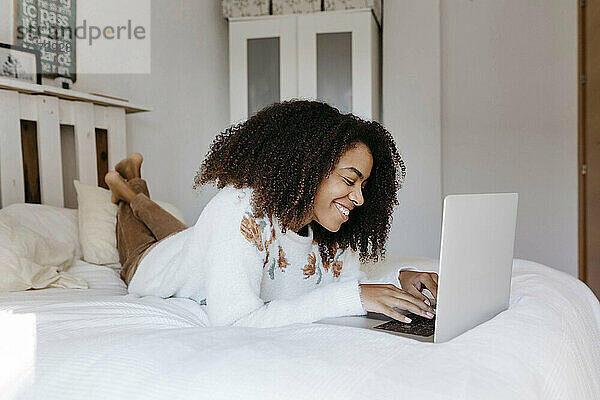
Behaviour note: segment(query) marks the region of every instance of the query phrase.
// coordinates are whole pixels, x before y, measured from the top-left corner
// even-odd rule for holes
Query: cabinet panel
[[[317,99],[322,100],[335,107],[344,113],[348,113],[352,112],[352,32],[337,32],[335,33],[318,33],[316,37],[317,63]]]
[[[259,38],[247,40],[248,86],[248,116],[251,116],[264,107],[279,101],[280,97],[280,38],[277,37],[273,38]]]
[[[249,106],[251,111],[269,99],[274,99],[273,95],[278,89],[273,86],[259,88],[261,84],[270,85],[270,78],[266,72],[275,67],[271,61],[262,60],[270,68],[262,72],[264,77],[257,76],[261,53],[271,58],[275,52],[273,45],[277,38],[279,50],[279,96],[277,100],[283,100],[298,97],[297,85],[296,16],[285,17],[265,17],[264,19],[230,20],[229,25],[230,101],[230,122],[235,124],[249,118]],[[248,48],[258,53],[248,55]],[[256,41],[256,39],[272,39],[265,41]]]
[[[345,13],[333,12],[298,16],[298,88],[299,96],[305,98],[319,98],[319,92],[329,92],[331,88],[319,89],[319,82],[326,83],[327,79],[319,79],[317,56],[332,51],[325,49],[319,50],[317,46],[321,41],[321,45],[327,46],[327,41],[319,38],[325,38],[324,34],[341,33],[349,33],[351,38],[351,50],[349,60],[337,62],[344,63],[351,63],[351,111],[355,114],[368,119],[379,119],[379,53],[379,32],[375,21],[370,10],[360,10]],[[342,96],[345,88],[342,86],[335,89],[337,97]]]

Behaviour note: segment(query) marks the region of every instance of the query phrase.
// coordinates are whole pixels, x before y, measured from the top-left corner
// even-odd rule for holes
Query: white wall
[[[400,207],[396,210],[388,248],[389,252],[438,257],[442,195],[467,192],[518,191],[520,197],[515,256],[535,260],[577,275],[577,57],[577,2],[560,0],[389,0],[384,2],[383,63],[383,122],[394,135],[407,166],[407,178],[404,189],[399,193]],[[146,158],[143,174],[148,179],[152,197],[172,202],[183,210],[188,223],[193,223],[214,192],[210,188],[196,195],[191,188],[194,175],[215,135],[228,125],[228,100],[227,25],[221,15],[220,0],[152,0],[152,75],[79,76],[75,88],[121,96],[153,107],[155,111],[128,117],[128,150],[142,152]],[[0,40],[6,41],[4,30],[0,28]]]
[[[382,105],[383,123],[395,137],[397,146],[406,164],[407,176],[403,189],[398,193],[400,206],[396,208],[387,248],[389,253],[398,253],[420,256],[438,257],[440,242],[441,216],[441,184],[440,57],[439,0],[384,0],[383,55],[383,68]]]
[[[129,152],[136,151],[142,153],[145,158],[142,173],[148,182],[151,197],[173,203],[183,211],[188,224],[193,224],[206,204],[217,191],[211,187],[206,187],[196,192],[192,189],[194,176],[215,136],[228,125],[229,104],[228,85],[228,45],[227,24],[222,15],[221,0],[151,0],[151,74],[79,74],[72,89],[87,92],[96,92],[128,99],[134,103],[151,107],[154,111],[127,116],[127,146]],[[0,0],[0,41],[12,43],[13,0]]]
[[[0,42],[10,44],[14,44],[13,35],[15,30],[14,25],[15,18],[14,17],[14,5],[13,0],[0,0]]]
[[[127,150],[141,152],[145,158],[142,173],[148,182],[151,197],[173,203],[183,211],[188,224],[194,224],[203,207],[217,191],[209,187],[196,192],[192,189],[193,179],[214,137],[228,125],[228,41],[226,20],[222,16],[220,0],[152,0],[151,39],[151,75],[79,75],[74,90],[105,93],[128,98],[133,102],[152,107],[152,112],[131,115],[127,117]]]
[[[389,250],[438,257],[441,199],[437,196],[441,170],[442,194],[515,191],[520,193],[515,250],[515,256],[547,264],[577,276],[577,2],[561,0],[394,0],[384,2],[385,22],[383,48],[384,122],[394,134],[407,163],[408,176],[405,190],[400,192],[401,207],[397,210]],[[441,143],[441,169],[435,157]],[[436,93],[441,73],[441,90]]]
[[[515,257],[531,259],[577,275],[577,2],[561,0],[524,0],[480,1],[441,1],[442,73],[442,120],[443,194],[467,192],[520,192],[515,251]]]

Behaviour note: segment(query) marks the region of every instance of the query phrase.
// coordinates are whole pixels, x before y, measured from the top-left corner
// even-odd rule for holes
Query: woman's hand
[[[361,284],[361,297],[364,309],[369,312],[381,313],[386,315],[399,321],[408,323],[412,320],[392,308],[402,309],[429,319],[433,318],[435,312],[432,307],[424,303],[421,299],[417,298],[405,291],[391,284]]]
[[[401,287],[413,296],[427,303],[430,303],[428,298],[422,293],[423,289],[427,288],[437,301],[437,289],[438,275],[435,273],[413,271],[407,270],[400,271],[398,278],[401,286]]]

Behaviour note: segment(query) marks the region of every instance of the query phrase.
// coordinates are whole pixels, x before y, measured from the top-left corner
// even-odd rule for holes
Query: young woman
[[[394,307],[432,319],[434,310],[421,291],[426,286],[435,296],[438,291],[436,274],[405,270],[395,271],[390,284],[364,284],[359,261],[378,260],[384,253],[397,191],[405,174],[405,167],[389,132],[376,122],[367,122],[320,102],[295,100],[275,104],[264,109],[243,123],[230,127],[215,139],[195,179],[195,187],[214,182],[221,191],[207,204],[194,227],[188,228],[150,200],[147,187],[140,175],[142,156],[135,153],[116,165],[116,171],[107,173],[106,180],[119,207],[117,223],[117,245],[123,267],[121,274],[132,294],[190,298],[205,306],[211,324],[268,327],[348,315],[362,315],[367,311],[380,312],[403,322],[411,322]]]

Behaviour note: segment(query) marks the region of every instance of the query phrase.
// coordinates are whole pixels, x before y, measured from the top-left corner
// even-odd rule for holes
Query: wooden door
[[[580,169],[579,183],[580,233],[580,277],[593,291],[600,299],[600,2],[593,0],[581,1],[580,16],[580,103],[579,107],[580,117],[579,151]]]

